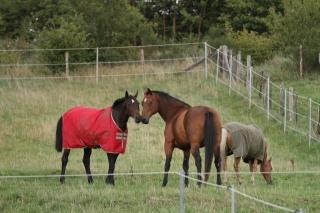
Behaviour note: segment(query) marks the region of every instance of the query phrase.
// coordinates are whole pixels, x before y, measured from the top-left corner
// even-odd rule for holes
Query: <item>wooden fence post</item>
[[[65,71],[67,80],[70,80],[69,73],[69,53],[67,50],[65,53]]]
[[[222,65],[223,79],[227,79],[228,72],[229,68],[228,57],[228,47],[225,45],[223,45],[223,49],[222,56],[223,58],[222,63],[223,61]]]
[[[318,135],[320,135],[320,105],[318,105],[318,117],[317,130]]]
[[[241,79],[241,77],[242,71],[241,73],[242,68],[241,57],[241,53],[242,52],[238,51],[236,65],[236,78],[237,76],[236,81],[237,82],[239,83]]]
[[[284,107],[285,103],[285,90],[284,83],[281,83],[280,86],[280,115],[284,116],[285,106]]]
[[[301,44],[299,47],[300,62],[300,69],[298,70],[300,70],[299,74],[301,79],[305,78],[304,77],[303,62],[303,48]]]
[[[99,50],[97,46],[96,51],[96,77],[95,75],[96,79],[96,83],[98,83],[99,79]]]
[[[232,74],[233,61],[232,54],[232,50],[230,50],[229,59],[229,70],[228,68],[229,72],[229,97],[231,94],[232,82],[233,72]]]
[[[140,61],[142,68],[142,73],[144,73],[144,67],[145,59],[144,54],[144,50],[142,47],[140,50]]]
[[[220,62],[221,64],[220,59],[220,51],[221,47],[219,47],[219,49],[217,51],[217,56],[216,71],[216,85],[218,82],[219,75],[220,69]]]
[[[249,55],[247,55],[247,70],[245,71],[247,71],[245,84],[247,88],[248,92],[249,90],[249,76],[251,65],[251,56]]]
[[[289,121],[291,121],[295,120],[294,104],[294,91],[293,87],[289,87],[288,94],[288,117]]]

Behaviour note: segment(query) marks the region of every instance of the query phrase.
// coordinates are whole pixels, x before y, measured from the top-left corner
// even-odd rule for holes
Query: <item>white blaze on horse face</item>
[[[135,102],[132,98],[131,100],[132,104]]]
[[[144,102],[147,102],[147,98],[146,99],[145,97]]]

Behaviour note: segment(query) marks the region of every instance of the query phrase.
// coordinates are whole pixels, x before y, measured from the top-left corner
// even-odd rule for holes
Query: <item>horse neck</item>
[[[167,123],[169,121],[181,110],[190,108],[190,106],[171,97],[170,96],[166,97],[161,97],[159,94],[159,99],[162,99],[160,100],[159,101],[159,109],[158,111],[163,120]]]
[[[125,108],[124,104],[119,104],[119,105],[112,109],[112,116],[115,122],[122,131],[125,131],[127,128],[127,124],[129,117],[129,116]]]

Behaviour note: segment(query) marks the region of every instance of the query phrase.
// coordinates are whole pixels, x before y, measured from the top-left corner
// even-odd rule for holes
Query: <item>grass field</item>
[[[254,123],[261,127],[271,147],[274,171],[292,171],[291,161],[295,161],[295,170],[320,170],[320,145],[313,144],[312,149],[308,149],[306,137],[291,133],[283,134],[282,127],[274,122],[266,120],[266,115],[254,108],[249,111],[247,101],[234,94],[229,96],[225,86],[213,84],[213,79],[204,80],[202,74],[194,73],[174,75],[118,77],[103,79],[97,84],[92,80],[79,79],[68,82],[63,80],[29,81],[0,81],[0,175],[60,174],[61,154],[54,151],[54,136],[57,119],[67,109],[75,105],[83,104],[98,107],[109,105],[117,98],[122,97],[126,89],[132,93],[139,90],[139,101],[143,96],[143,91],[146,87],[165,91],[193,105],[206,105],[216,108],[221,114],[224,122],[236,120],[247,123]],[[105,185],[103,177],[95,177],[92,185],[88,184],[85,177],[67,177],[64,186],[59,183],[58,178],[0,179],[0,212],[144,212],[177,212],[179,208],[179,176],[169,174],[169,185],[165,188],[161,187],[162,175],[143,176],[116,176],[116,186]],[[273,174],[274,183],[272,186],[266,185],[261,175],[257,175],[257,184],[253,186],[248,175],[242,175],[243,185],[237,184],[232,174],[225,185],[234,184],[238,190],[267,201],[294,209],[303,208],[305,212],[317,212],[320,207],[320,174]],[[152,118],[149,125],[136,124],[130,119],[127,153],[119,157],[116,166],[116,172],[137,172],[162,171],[164,162],[163,143],[163,134],[164,124],[158,115]],[[198,188],[192,180],[186,191],[186,212],[230,212],[230,192],[212,187]],[[278,212],[278,211],[242,197],[237,196],[238,212]],[[71,152],[66,174],[83,174],[82,150],[76,150]],[[105,173],[108,167],[105,153],[100,150],[94,150],[91,159],[92,173]],[[175,150],[170,171],[180,171],[182,166],[182,151]],[[190,159],[190,172],[195,172],[194,159]],[[247,165],[241,164],[241,171],[248,171]],[[210,181],[215,182],[215,177],[211,176]],[[230,160],[228,170],[232,171]]]

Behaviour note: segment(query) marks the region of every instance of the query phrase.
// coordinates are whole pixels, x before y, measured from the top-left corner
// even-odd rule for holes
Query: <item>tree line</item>
[[[306,63],[311,68],[318,66],[318,58],[317,58],[320,36],[320,1],[316,0],[195,0],[92,0],[88,1],[82,0],[2,0],[0,6],[0,45],[1,49],[20,48],[57,48],[141,45],[162,43],[181,42],[207,41],[216,46],[224,44],[241,51],[245,54],[251,54],[255,63],[261,63],[277,54],[288,54],[294,58],[298,58],[298,49],[300,45],[304,46]]]

